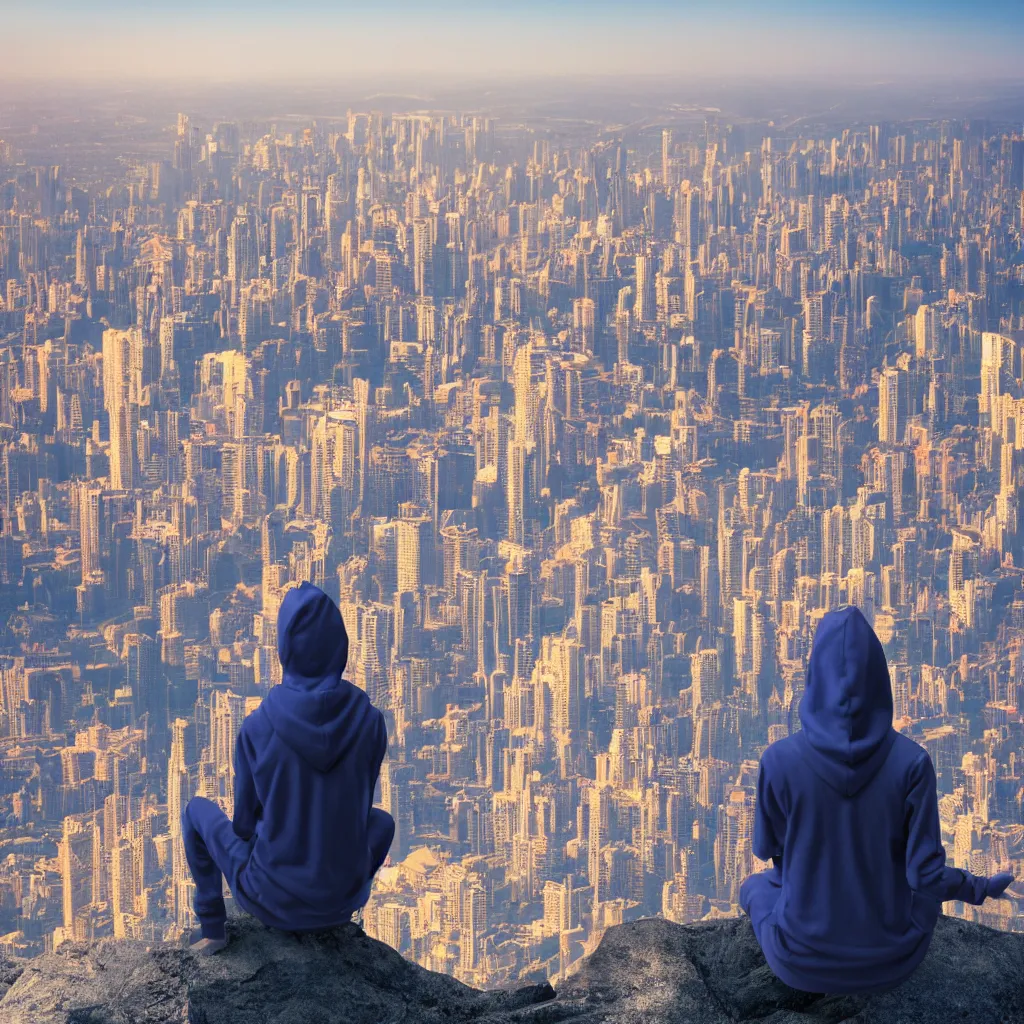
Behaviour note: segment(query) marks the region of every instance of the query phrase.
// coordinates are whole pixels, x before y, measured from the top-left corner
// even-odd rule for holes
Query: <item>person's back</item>
[[[347,659],[347,635],[335,604],[317,588],[306,584],[286,595],[279,618],[278,648],[283,671],[282,683],[271,690],[257,711],[245,720],[238,745],[251,772],[254,805],[261,808],[249,865],[242,875],[242,886],[267,922],[296,930],[337,924],[365,901],[363,891],[379,865],[368,834],[373,794],[387,742],[384,719],[363,691],[340,677]],[[247,825],[238,818],[248,803],[242,756],[236,766],[236,833]]]
[[[243,723],[236,745],[233,822],[212,801],[193,797],[183,817],[183,839],[196,886],[196,909],[204,939],[194,947],[200,952],[215,952],[225,944],[222,874],[241,907],[269,926],[295,931],[319,930],[345,922],[367,902],[372,878],[385,859],[395,831],[391,815],[371,805],[387,742],[385,720],[364,692],[341,678],[347,659],[348,641],[341,615],[333,601],[319,589],[306,583],[286,593],[278,618],[278,650],[283,671],[282,680]]]
[[[946,867],[939,826],[935,774],[927,751],[892,728],[893,703],[887,666],[880,643],[862,614],[852,607],[825,615],[816,634],[800,711],[802,730],[771,745],[761,758],[753,853],[776,866],[745,881],[742,897],[770,966],[785,983],[810,992],[861,992],[891,987],[909,975],[925,954],[943,901],[957,899],[975,903],[1000,893],[1010,879],[1005,875],[990,889],[988,880]]]

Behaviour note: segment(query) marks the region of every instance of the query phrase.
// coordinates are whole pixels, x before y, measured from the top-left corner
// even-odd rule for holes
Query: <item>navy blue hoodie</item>
[[[812,992],[845,993],[887,988],[904,980],[924,957],[943,901],[984,902],[987,880],[947,866],[941,838],[934,768],[926,749],[892,729],[893,704],[887,664],[880,642],[859,609],[848,607],[824,615],[816,633],[799,713],[803,729],[769,746],[762,757],[759,777],[753,851],[762,860],[772,859],[781,890],[772,927],[763,929],[762,944],[767,961],[778,977],[792,987]]]
[[[315,586],[305,583],[285,594],[278,617],[278,651],[283,671],[283,683],[272,688],[258,709],[245,719],[236,744],[234,832],[245,840],[253,839],[250,859],[240,878],[243,900],[266,925],[291,930],[313,930],[341,924],[365,901],[365,889],[373,869],[367,838],[367,822],[387,741],[384,718],[361,689],[340,678],[347,661],[348,639],[340,612],[332,600]]]

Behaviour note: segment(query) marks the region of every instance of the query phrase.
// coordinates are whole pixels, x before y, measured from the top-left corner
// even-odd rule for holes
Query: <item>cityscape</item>
[[[351,641],[346,676],[386,714],[389,746],[375,802],[395,818],[396,836],[363,915],[365,930],[419,964],[482,988],[564,977],[612,925],[652,915],[683,923],[739,915],[739,885],[763,866],[751,853],[758,761],[766,746],[794,730],[814,628],[829,609],[859,606],[885,645],[899,730],[927,749],[935,765],[948,862],[979,874],[1024,873],[1024,524],[1024,92],[974,113],[955,100],[875,96],[848,105],[826,98],[706,102],[699,90],[558,84],[555,102],[518,88],[442,92],[292,95],[143,93],[96,86],[79,94],[10,90],[0,105],[0,953],[24,958],[102,935],[177,942],[196,924],[179,818],[193,794],[233,809],[233,747],[243,719],[281,678],[275,627],[285,592],[308,580],[337,600]],[[1001,900],[944,910],[1004,930],[1024,931],[1024,886]]]

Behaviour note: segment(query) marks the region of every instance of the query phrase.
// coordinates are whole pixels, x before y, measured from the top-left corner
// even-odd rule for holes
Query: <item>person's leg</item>
[[[182,817],[182,831],[186,857],[196,886],[194,909],[200,924],[202,938],[206,943],[199,952],[215,951],[226,943],[226,909],[223,896],[223,881],[225,877],[232,891],[236,890],[239,874],[248,857],[249,845],[235,835],[230,821],[221,809],[211,801],[201,797],[195,797],[188,803]]]
[[[361,924],[361,910],[369,900],[373,879],[386,858],[394,838],[395,822],[389,813],[379,808],[372,808],[369,815],[367,833],[367,840],[370,853],[370,866],[369,875],[354,901],[353,919]]]
[[[742,883],[740,891],[740,905],[749,918],[758,943],[765,955],[770,969],[776,974],[769,952],[765,950],[765,940],[770,929],[775,927],[774,915],[777,902],[781,894],[781,875],[776,867],[751,875]],[[810,993],[820,997],[823,993]]]
[[[370,868],[370,881],[374,877],[386,858],[394,838],[395,830],[395,821],[389,813],[377,807],[371,809],[369,816],[367,833],[368,843],[371,855]]]
[[[774,868],[750,875],[742,884],[740,890],[740,906],[750,919],[751,924],[759,943],[763,948],[762,931],[765,921],[772,915],[781,892],[781,885],[778,880],[778,873]]]

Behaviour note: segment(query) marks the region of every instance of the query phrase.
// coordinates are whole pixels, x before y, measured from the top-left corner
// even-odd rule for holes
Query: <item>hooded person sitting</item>
[[[204,956],[226,946],[224,878],[240,907],[266,925],[290,931],[322,930],[347,921],[368,901],[372,879],[386,857],[395,832],[392,816],[371,805],[387,742],[385,720],[363,691],[341,677],[347,661],[348,639],[342,617],[334,602],[316,586],[305,583],[288,591],[278,614],[278,652],[283,671],[282,681],[243,722],[236,744],[233,821],[212,801],[197,796],[189,802],[181,819],[185,854],[195,882],[195,909],[202,935],[192,948]]]
[[[739,895],[771,970],[788,986],[813,993],[865,993],[892,988],[907,978],[926,955],[943,901],[962,901],[975,905],[1000,896],[1014,877],[1005,873],[986,878],[947,866],[940,830],[935,773],[928,751],[892,728],[893,702],[886,659],[878,638],[860,611],[850,606],[824,615],[817,629],[799,711],[802,729],[766,748],[760,763],[752,852],[774,867],[746,878]]]

